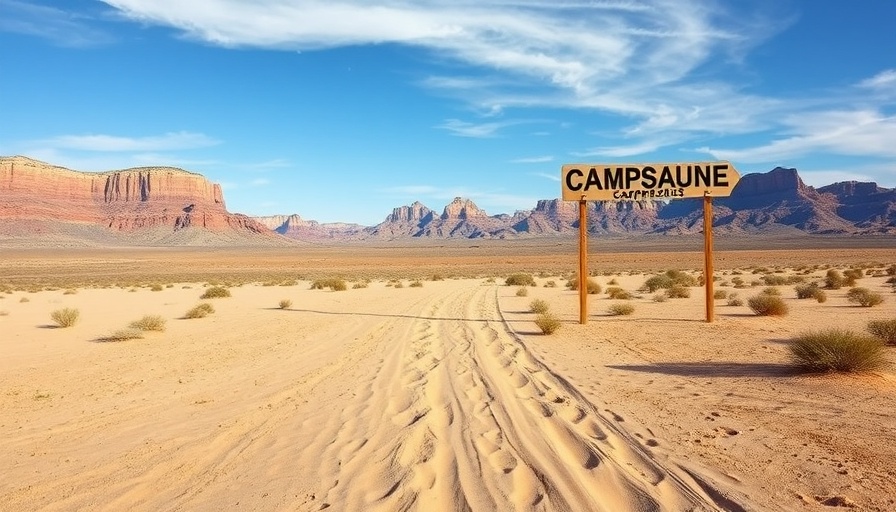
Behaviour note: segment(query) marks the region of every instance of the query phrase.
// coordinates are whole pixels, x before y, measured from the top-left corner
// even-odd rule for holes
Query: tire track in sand
[[[322,492],[320,509],[383,511],[414,510],[530,510],[609,511],[712,510],[740,508],[717,505],[692,478],[662,468],[639,444],[605,417],[569,384],[541,363],[506,326],[498,309],[495,287],[476,287],[434,297],[391,343],[372,379],[360,383],[351,405],[331,417],[322,430],[335,433],[319,453]]]

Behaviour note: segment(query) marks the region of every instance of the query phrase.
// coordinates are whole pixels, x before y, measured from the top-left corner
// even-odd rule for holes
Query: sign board
[[[633,164],[568,164],[562,166],[561,175],[562,199],[570,201],[621,201],[662,200],[680,198],[715,197],[728,197],[741,177],[735,168],[727,161],[716,162]]]

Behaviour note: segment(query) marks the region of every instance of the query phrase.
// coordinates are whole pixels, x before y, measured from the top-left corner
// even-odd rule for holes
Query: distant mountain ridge
[[[714,199],[714,227],[722,232],[740,233],[789,228],[812,234],[843,234],[866,235],[896,234],[896,189],[888,189],[871,182],[841,182],[816,189],[803,183],[796,169],[779,167],[768,172],[743,175],[730,197]],[[458,197],[445,206],[441,215],[420,202],[398,207],[379,224],[369,227],[354,225],[343,231],[325,223],[313,228],[298,238],[359,240],[370,239],[387,240],[409,238],[508,238],[531,236],[554,236],[576,232],[578,228],[578,207],[576,203],[555,199],[539,200],[533,209],[507,214],[489,215],[470,200]],[[599,234],[658,234],[697,233],[702,231],[702,200],[682,199],[672,201],[588,202],[588,232]],[[277,230],[287,236],[296,236],[296,232]],[[314,230],[323,230],[327,235],[314,235]]]

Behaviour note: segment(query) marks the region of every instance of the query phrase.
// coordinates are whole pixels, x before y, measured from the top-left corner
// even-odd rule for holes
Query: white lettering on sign
[[[564,200],[637,200],[713,196],[725,197],[729,195],[740,178],[739,174],[729,162],[704,162],[694,163],[631,165],[577,164],[564,165],[561,173],[562,195]]]

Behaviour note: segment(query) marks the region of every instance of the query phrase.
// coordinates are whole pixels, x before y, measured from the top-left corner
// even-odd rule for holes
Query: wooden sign
[[[562,195],[563,200],[637,201],[642,200],[665,200],[677,198],[728,197],[741,176],[728,161],[714,162],[639,164],[573,164],[563,165],[561,173]]]

